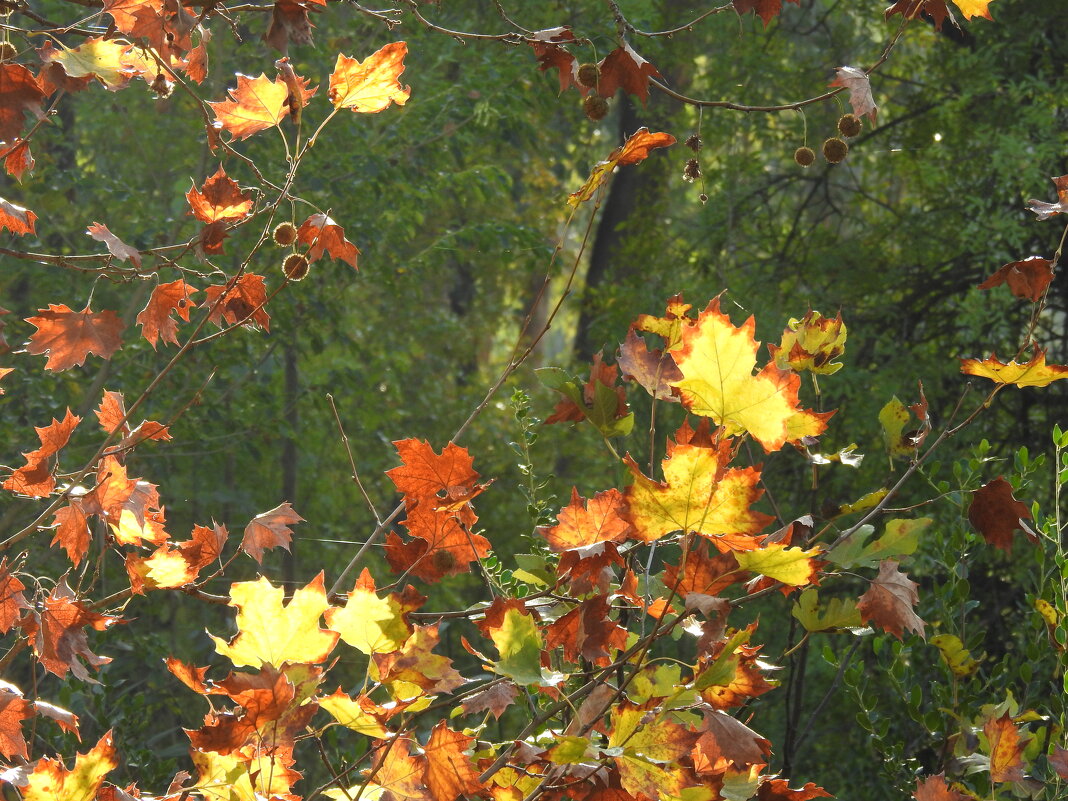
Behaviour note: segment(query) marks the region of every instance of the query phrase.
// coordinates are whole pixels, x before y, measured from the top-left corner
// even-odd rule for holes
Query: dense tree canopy
[[[1064,727],[1068,588],[1061,507],[1068,478],[1065,425],[1068,289],[1059,268],[1068,170],[1068,7],[1015,0],[903,0],[886,4],[807,0],[432,3],[404,0],[389,8],[320,0],[244,4],[172,0],[0,0],[0,283],[4,458],[0,589],[0,784],[27,799],[191,798],[652,801],[728,799],[1058,797],[1068,776]]]

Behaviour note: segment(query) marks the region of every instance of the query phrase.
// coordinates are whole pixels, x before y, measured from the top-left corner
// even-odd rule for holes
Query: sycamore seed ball
[[[288,255],[284,260],[282,266],[283,271],[290,281],[299,281],[306,277],[309,271],[309,263],[305,255],[293,253]]]
[[[0,42],[0,62],[8,61],[14,59],[17,54],[17,48],[9,42]]]
[[[838,131],[844,136],[850,138],[858,136],[862,129],[862,125],[861,120],[851,113],[840,117],[837,124]]]
[[[284,222],[275,227],[272,233],[272,238],[275,244],[281,247],[287,247],[297,240],[297,228],[290,222]]]
[[[796,149],[794,155],[794,159],[797,164],[803,167],[807,167],[814,163],[816,157],[814,152],[811,147],[804,146]]]
[[[828,138],[823,144],[822,151],[824,156],[829,163],[836,164],[844,160],[849,150],[848,144],[841,139],[836,137]]]
[[[584,112],[589,119],[593,121],[600,121],[608,114],[609,108],[608,100],[598,95],[592,94],[583,99],[583,108]]]
[[[589,88],[594,88],[598,85],[600,74],[600,69],[598,65],[594,63],[583,63],[578,69],[577,74],[578,82],[583,86]]]

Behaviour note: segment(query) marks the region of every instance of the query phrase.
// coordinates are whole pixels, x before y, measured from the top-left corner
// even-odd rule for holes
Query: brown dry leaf
[[[600,75],[596,91],[602,96],[609,98],[613,96],[618,88],[622,88],[626,93],[637,96],[643,103],[647,102],[650,78],[662,78],[656,67],[642,57],[626,43],[611,52],[599,63]]]
[[[0,198],[0,231],[6,229],[17,235],[35,234],[35,223],[38,216],[32,211]]]
[[[86,234],[95,240],[104,243],[111,254],[121,261],[129,261],[140,270],[142,264],[140,252],[135,248],[127,244],[114,234],[102,223],[95,222],[86,229]]]
[[[39,80],[24,65],[8,62],[0,63],[0,141],[13,143],[23,129],[27,112],[33,117],[39,119],[44,115],[42,103],[47,96]]]
[[[1018,529],[1034,538],[1024,521],[1032,519],[1031,512],[1025,504],[1015,499],[1011,484],[1000,476],[986,484],[974,493],[968,511],[968,519],[989,544],[1006,551],[1011,550],[1014,533]]]
[[[265,331],[269,330],[270,317],[264,307],[267,301],[266,285],[262,276],[250,273],[244,273],[233,284],[213,285],[204,289],[207,298],[203,304],[211,309],[208,320],[223,328],[223,321],[231,325],[241,324],[249,326],[258,326]]]
[[[288,502],[284,502],[272,510],[258,515],[246,526],[240,548],[262,565],[263,551],[275,547],[281,547],[288,551],[292,533],[291,526],[304,521],[302,517],[294,511]]]
[[[899,562],[888,559],[881,562],[878,576],[873,580],[869,589],[858,601],[857,606],[865,623],[871,622],[902,640],[904,629],[912,630],[920,636],[925,638],[925,623],[912,611],[919,598],[917,591],[918,584],[908,579],[907,575],[898,570]]]
[[[1054,276],[1053,268],[1051,260],[1035,256],[1005,264],[977,287],[981,289],[990,289],[1005,282],[1014,296],[1037,303],[1045,293]]]
[[[867,73],[860,69],[848,66],[843,66],[836,69],[836,79],[829,84],[832,88],[840,86],[847,88],[849,92],[849,99],[855,116],[859,119],[867,115],[873,126],[876,122],[877,108],[872,95],[869,77]]]
[[[208,224],[220,221],[234,221],[242,219],[249,214],[253,206],[253,196],[251,191],[242,192],[238,184],[227,176],[221,164],[216,173],[206,180],[200,190],[194,186],[185,194],[192,213],[198,220]]]
[[[199,290],[189,286],[184,280],[180,279],[173,282],[157,285],[153,291],[145,308],[138,314],[136,321],[142,328],[142,334],[155,350],[158,340],[162,339],[165,343],[177,344],[177,324],[170,314],[175,313],[184,321],[189,322],[190,311],[197,304],[189,298]]]
[[[310,262],[320,258],[325,252],[335,260],[342,260],[357,269],[357,258],[360,253],[356,246],[345,237],[343,228],[325,214],[313,214],[297,230],[297,238],[300,243],[309,246],[307,257]]]

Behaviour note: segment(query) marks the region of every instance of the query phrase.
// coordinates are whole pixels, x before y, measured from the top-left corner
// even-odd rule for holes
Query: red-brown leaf
[[[91,542],[91,533],[88,526],[87,517],[79,501],[73,501],[68,505],[60,508],[55,512],[53,522],[56,527],[51,546],[59,545],[66,551],[73,565],[77,566],[85,555]]]
[[[774,17],[780,14],[782,9],[782,0],[733,0],[733,5],[738,14],[742,14],[752,11],[760,17],[766,27]],[[790,2],[800,5],[800,0],[786,0]]]
[[[552,68],[558,69],[561,94],[570,86],[575,86],[584,96],[589,90],[577,81],[578,64],[576,59],[560,42],[574,42],[575,38],[570,29],[565,26],[538,31],[530,36],[530,42],[540,70],[544,72]]]
[[[92,312],[88,306],[82,312],[75,312],[64,304],[54,305],[50,304],[47,310],[41,309],[36,317],[26,318],[28,322],[39,330],[32,335],[26,349],[31,355],[49,354],[44,368],[55,373],[83,363],[88,354],[92,353],[109,360],[115,351],[121,348],[121,333],[124,327],[121,318],[113,311]]]
[[[85,627],[90,626],[97,630],[105,630],[120,619],[92,612],[77,600],[65,580],[61,580],[44,603],[44,608],[39,612],[32,612],[22,620],[22,624],[40,663],[46,670],[62,679],[69,670],[80,680],[95,683],[80,660],[84,659],[87,664],[95,669],[111,661],[108,657],[97,656],[89,648]]]
[[[598,595],[585,601],[552,623],[546,631],[546,646],[551,649],[562,646],[565,660],[578,664],[580,656],[595,665],[602,666],[609,664],[613,651],[621,650],[626,647],[627,632],[608,616],[611,608],[605,595]]]
[[[479,771],[475,769],[471,759],[464,752],[474,744],[474,738],[451,730],[446,726],[444,721],[439,721],[432,731],[424,750],[427,762],[427,784],[434,801],[453,801],[461,795],[467,798],[481,795],[482,784],[479,780]]]
[[[498,681],[480,692],[465,697],[461,704],[465,714],[478,714],[489,711],[497,720],[518,697],[519,689],[512,681]]]
[[[1017,529],[1029,534],[1024,520],[1031,520],[1031,514],[1026,505],[1014,498],[1011,484],[1000,476],[976,491],[973,496],[968,512],[969,520],[989,544],[1006,551],[1011,550],[1014,533]]]
[[[251,191],[242,192],[238,184],[227,176],[221,164],[217,171],[207,179],[199,190],[194,186],[185,194],[192,213],[198,220],[208,224],[219,221],[234,221],[242,219],[248,215],[253,205],[253,196]]]
[[[613,96],[618,88],[622,88],[626,93],[638,96],[644,104],[648,98],[649,78],[661,78],[662,76],[654,65],[643,58],[627,44],[625,43],[611,52],[600,62],[600,75],[596,91],[602,96],[609,98]]]
[[[33,169],[35,162],[27,142],[18,139],[10,146],[0,151],[0,158],[3,158],[5,170],[21,182],[24,173]]]
[[[632,526],[621,516],[626,512],[622,494],[614,488],[597,494],[586,503],[578,494],[577,488],[573,488],[571,502],[559,512],[557,525],[541,529],[549,545],[555,551],[579,548],[607,541],[624,542]]]
[[[17,756],[24,760],[28,758],[27,744],[20,722],[33,716],[32,704],[25,699],[15,686],[0,681],[0,755],[7,759]]]
[[[145,308],[138,314],[136,321],[142,328],[142,334],[155,350],[159,339],[177,345],[177,325],[170,315],[174,313],[188,323],[190,311],[197,304],[189,298],[198,290],[190,286],[184,280],[180,279],[173,282],[157,285],[153,291]]]
[[[42,445],[36,450],[23,454],[27,462],[25,466],[17,469],[4,483],[4,489],[33,497],[43,497],[49,494],[55,486],[49,463],[50,458],[59,452],[68,442],[71,434],[81,419],[68,409],[62,421],[54,420],[46,427],[34,427]]]
[[[22,592],[26,587],[18,578],[11,573],[4,558],[0,562],[0,634],[6,634],[18,621],[21,615],[21,610],[30,608]]]
[[[929,15],[933,21],[936,30],[941,30],[942,25],[947,17],[956,24],[944,0],[898,0],[886,10],[884,18],[888,19],[895,14],[901,14],[907,19],[912,19],[923,13]]]
[[[950,787],[945,780],[943,772],[923,779],[917,779],[917,785],[913,795],[915,801],[970,801],[970,797]]]
[[[288,502],[284,502],[272,510],[258,515],[246,526],[240,548],[262,564],[263,551],[276,547],[281,547],[288,551],[290,546],[292,531],[291,526],[304,521],[302,517],[296,513]]]
[[[863,621],[872,623],[902,639],[904,629],[909,629],[924,637],[924,622],[913,612],[913,607],[918,601],[917,584],[908,579],[906,575],[898,570],[898,561],[888,559],[881,562],[878,576],[873,580],[869,589],[858,601],[857,605]]]
[[[46,96],[38,79],[24,65],[8,62],[0,63],[0,141],[12,143],[18,137],[25,123],[25,116],[27,112],[39,120],[43,115],[42,103]]]
[[[105,244],[108,250],[113,256],[121,261],[130,261],[135,267],[140,268],[142,263],[140,252],[135,248],[127,244],[114,234],[102,223],[95,222],[87,228],[86,233],[92,238]]]
[[[1005,264],[977,287],[981,289],[990,289],[1003,283],[1007,285],[1014,296],[1037,303],[1042,297],[1054,276],[1051,260],[1035,256]]]
[[[0,198],[0,231],[6,229],[17,235],[35,234],[35,222],[37,218],[36,214],[32,211]]]
[[[1007,711],[999,718],[989,718],[983,726],[983,732],[986,736],[989,744],[991,781],[997,783],[1019,781],[1024,778],[1024,763],[1022,757],[1023,750],[1030,738],[1022,738],[1010,715]]]
[[[262,276],[246,272],[233,284],[214,285],[205,288],[206,299],[204,305],[210,308],[209,320],[222,328],[224,321],[230,325],[243,324],[249,326],[258,326],[265,331],[269,330],[270,317],[264,306],[267,301],[266,285]]]
[[[323,214],[313,214],[298,228],[297,237],[299,242],[309,247],[307,254],[309,261],[316,261],[326,252],[332,259],[344,261],[357,270],[357,258],[360,253],[356,246],[345,237],[343,229],[329,217]]]

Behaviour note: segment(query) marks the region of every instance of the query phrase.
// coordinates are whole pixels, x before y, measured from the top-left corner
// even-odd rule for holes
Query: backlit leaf
[[[237,87],[228,91],[231,99],[217,102],[209,102],[217,117],[217,125],[239,139],[244,139],[264,129],[278,125],[288,112],[287,99],[289,95],[289,89],[281,78],[270,80],[263,74],[255,78],[238,74]]]
[[[362,61],[339,54],[329,85],[329,99],[336,109],[348,108],[355,112],[366,113],[377,113],[387,108],[394,102],[403,106],[410,97],[410,87],[401,86],[398,79],[405,69],[404,58],[407,53],[406,42],[395,42],[386,45]]]
[[[31,335],[26,351],[35,355],[49,354],[45,369],[56,372],[83,364],[87,355],[93,353],[107,360],[121,347],[121,333],[124,326],[120,317],[113,311],[92,312],[88,306],[82,312],[75,312],[64,304],[54,305],[50,304],[48,308],[39,310],[38,315],[25,320],[39,330]]]
[[[858,607],[865,623],[870,622],[902,639],[905,628],[911,630],[923,638],[925,625],[912,609],[918,601],[917,584],[906,577],[908,576],[898,570],[898,562],[889,559],[881,562],[878,576],[873,580],[869,589],[858,601]]]
[[[199,220],[205,223],[239,220],[248,215],[253,205],[252,192],[243,192],[237,183],[228,177],[221,164],[217,171],[207,179],[199,190],[194,186],[185,194],[191,209],[191,213]]]
[[[986,360],[968,359],[961,359],[961,372],[987,378],[1000,384],[1012,384],[1018,387],[1044,387],[1057,380],[1068,378],[1068,366],[1048,365],[1045,359],[1045,351],[1036,348],[1035,356],[1029,362],[1021,363],[1014,361],[1007,363],[1000,362],[994,353]]]

